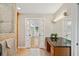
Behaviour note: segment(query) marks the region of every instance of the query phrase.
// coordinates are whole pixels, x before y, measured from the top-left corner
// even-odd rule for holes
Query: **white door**
[[[34,19],[36,18],[28,20],[30,21],[30,31],[31,37],[30,35],[31,43],[31,48],[38,48],[39,46],[39,26],[40,22],[39,24],[39,19]]]
[[[44,20],[41,19],[40,21],[39,30],[39,37],[40,39],[39,48],[45,48],[45,42],[44,31]]]
[[[74,25],[73,30],[73,37],[74,39],[73,40],[74,44],[73,42],[74,46],[73,48],[74,50],[74,54],[75,56],[79,56],[79,2],[78,4],[74,4],[76,5],[74,9],[75,9],[74,13],[75,11],[74,15],[75,19],[73,21],[73,27]]]
[[[30,31],[29,24],[30,24],[28,19],[26,19],[25,22],[25,44],[26,48],[30,48],[31,47],[30,43],[31,43],[30,35]]]
[[[33,18],[29,19],[31,18],[25,20],[25,38],[26,44],[26,48],[31,48],[36,45],[37,46],[40,48],[45,48],[45,44],[44,33],[44,23],[42,19],[38,18],[35,18],[31,19]],[[32,39],[34,42],[34,44],[32,44]],[[33,40],[33,38],[34,38],[34,39]]]
[[[77,21],[77,44],[76,42],[77,50],[77,54],[79,57],[79,3],[77,6],[78,10],[77,8],[77,18],[78,16]]]
[[[79,55],[79,44],[78,46],[79,42],[79,35],[78,37],[79,33],[79,6],[76,4],[72,4],[73,8],[71,8],[72,13],[71,11],[72,14],[71,15],[72,19],[71,17],[72,21],[72,50],[71,51],[73,56],[75,56]]]

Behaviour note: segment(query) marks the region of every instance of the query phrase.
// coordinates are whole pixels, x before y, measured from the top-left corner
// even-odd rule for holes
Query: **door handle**
[[[31,34],[28,35],[31,36]]]
[[[77,43],[76,43],[77,47],[79,44]]]

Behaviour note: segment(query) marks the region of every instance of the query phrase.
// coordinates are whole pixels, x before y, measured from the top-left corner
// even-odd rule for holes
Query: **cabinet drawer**
[[[70,56],[71,52],[70,53],[71,49],[68,47],[56,47],[55,49],[54,47],[54,52],[55,50],[54,55],[57,56]]]

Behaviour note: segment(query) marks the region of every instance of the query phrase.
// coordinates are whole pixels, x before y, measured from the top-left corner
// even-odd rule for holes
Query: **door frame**
[[[34,20],[32,19],[38,20],[42,20],[43,22],[43,32],[44,30],[44,22],[43,18],[39,17],[34,17],[32,18],[28,17],[30,18],[25,18],[25,20]],[[26,46],[26,41],[25,43],[25,48]],[[37,47],[40,48],[40,47],[41,46]],[[30,23],[30,22],[29,21],[29,23]],[[39,42],[39,44],[40,44],[40,43]],[[31,48],[31,47],[30,46],[30,48]]]
[[[77,51],[77,56],[79,56],[79,2],[77,5],[77,40],[76,47],[77,45],[77,50],[76,53]]]
[[[77,56],[77,43],[79,42],[77,42],[79,38],[78,35],[78,31],[79,33],[78,28],[79,28],[78,25],[78,16],[79,18],[78,13],[78,6],[76,2],[74,5],[73,3],[72,14],[72,37],[71,50],[71,56]]]

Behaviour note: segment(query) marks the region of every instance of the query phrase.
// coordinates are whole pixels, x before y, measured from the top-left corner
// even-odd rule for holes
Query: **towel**
[[[11,48],[12,46],[12,41],[14,40],[10,39],[7,39],[6,42],[6,46],[7,48]]]
[[[7,56],[14,56],[16,52],[15,51],[16,46],[15,48],[15,42],[14,38],[8,38],[10,39],[6,39],[6,44],[7,52]]]

